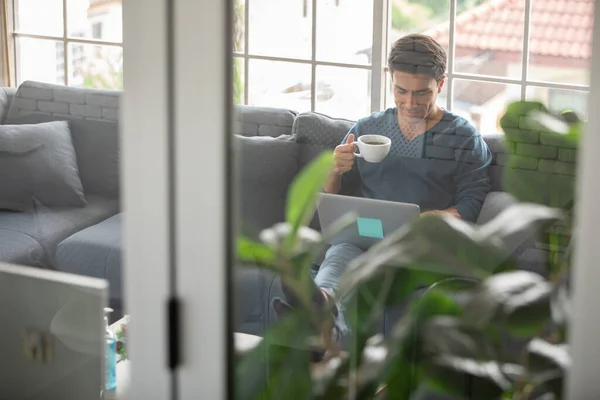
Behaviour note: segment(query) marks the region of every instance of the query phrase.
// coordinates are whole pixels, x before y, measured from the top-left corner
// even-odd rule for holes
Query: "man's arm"
[[[444,210],[434,210],[426,211],[421,213],[421,216],[436,215],[449,214],[457,218],[462,219],[462,217],[456,208],[452,207]]]
[[[490,189],[488,169],[492,159],[492,155],[480,134],[474,130],[474,135],[466,140],[465,145],[460,151],[461,156],[457,159],[458,163],[457,174],[455,177],[455,199],[453,207],[462,219],[472,222],[476,221],[486,196]]]
[[[328,179],[325,183],[323,188],[326,193],[335,194],[339,194],[341,190],[342,186],[342,174],[337,173],[334,169],[334,171],[332,171]]]
[[[332,194],[339,194],[342,188],[342,175],[352,170],[355,160],[354,152],[356,151],[356,147],[354,144],[355,136],[351,130],[344,139],[341,144],[336,147],[334,151],[334,167],[328,179],[325,183],[323,188],[325,192]],[[352,128],[354,129],[356,125]]]

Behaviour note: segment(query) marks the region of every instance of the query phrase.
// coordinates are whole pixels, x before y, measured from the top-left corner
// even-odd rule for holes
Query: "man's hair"
[[[410,34],[399,39],[395,42],[389,54],[388,61],[388,67],[391,73],[398,71],[412,74],[428,76],[434,78],[438,82],[442,80],[445,74],[447,59],[446,51],[432,38],[428,36],[420,34]]]

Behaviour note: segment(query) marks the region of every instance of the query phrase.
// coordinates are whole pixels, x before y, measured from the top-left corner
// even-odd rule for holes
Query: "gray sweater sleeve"
[[[479,133],[474,130],[474,134],[467,139],[462,149],[458,150],[459,152],[457,173],[455,177],[455,197],[454,206],[458,211],[462,219],[472,222],[476,222],[483,203],[490,190],[488,168],[492,159],[492,155],[485,142]]]

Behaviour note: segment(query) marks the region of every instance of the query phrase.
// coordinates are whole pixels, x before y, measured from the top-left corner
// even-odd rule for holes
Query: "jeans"
[[[314,279],[317,286],[326,292],[329,296],[334,296],[340,282],[341,277],[349,265],[354,259],[363,254],[362,250],[350,244],[339,244],[333,246],[328,250],[317,274]],[[345,307],[344,302],[339,299],[335,302],[339,313],[334,322],[334,339],[339,343],[344,343],[348,337],[350,332],[344,315]]]

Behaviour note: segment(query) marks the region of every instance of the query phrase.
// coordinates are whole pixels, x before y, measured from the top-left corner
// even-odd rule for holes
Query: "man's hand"
[[[351,170],[354,164],[356,147],[353,143],[355,138],[354,134],[349,134],[345,143],[337,146],[334,151],[334,172],[339,175],[341,175]]]
[[[440,215],[449,214],[457,218],[462,219],[457,209],[455,208],[449,208],[445,210],[434,210],[428,211],[421,213],[421,216],[436,215]]]

